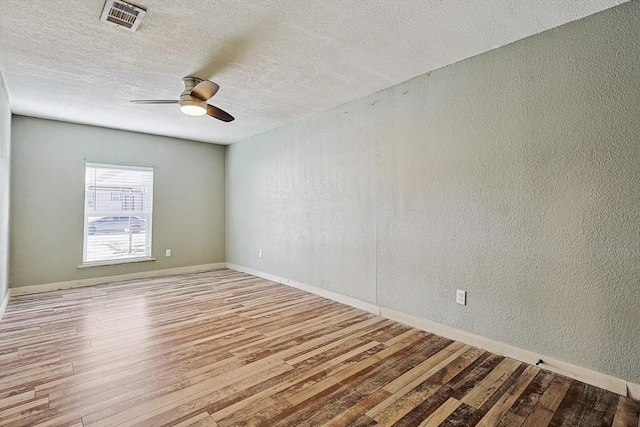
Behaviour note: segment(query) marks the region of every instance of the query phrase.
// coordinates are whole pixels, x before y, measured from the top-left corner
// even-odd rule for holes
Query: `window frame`
[[[83,248],[82,263],[78,268],[107,265],[135,263],[145,261],[155,261],[152,252],[152,232],[153,200],[155,172],[153,167],[119,165],[85,162],[84,183]],[[114,169],[132,171],[151,172],[151,177],[150,194],[145,195],[147,201],[146,206],[149,210],[136,210],[126,211],[122,210],[114,211],[95,211],[98,195],[93,189],[93,196],[90,198],[87,183],[88,177],[87,173],[89,168]],[[94,216],[109,217],[137,217],[144,218],[146,224],[145,237],[145,253],[141,256],[132,256],[120,258],[107,259],[103,259],[92,261],[87,260],[89,229],[89,218]],[[115,191],[122,193],[122,190],[116,190],[108,189],[111,194]],[[120,200],[123,204],[123,199],[127,197],[121,195]],[[94,200],[90,207],[89,201]],[[132,239],[132,233],[127,233]]]

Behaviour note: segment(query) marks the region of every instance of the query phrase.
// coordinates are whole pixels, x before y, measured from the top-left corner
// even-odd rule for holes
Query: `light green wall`
[[[8,293],[9,283],[8,271],[9,263],[9,225],[10,203],[10,169],[11,147],[11,114],[7,91],[2,74],[0,71],[0,318],[2,310],[1,307]]]
[[[10,286],[16,287],[220,262],[224,262],[225,232],[225,194],[224,147],[216,145],[20,116],[14,116],[12,134],[12,181]],[[122,265],[77,269],[82,262],[83,239],[84,175],[86,162],[154,167],[154,203],[152,253],[157,261]],[[167,248],[173,249],[171,257],[165,258],[164,253]]]
[[[227,148],[227,234],[226,261],[345,294],[632,381],[640,383],[640,108],[640,2],[632,2],[453,65],[307,119],[233,145]],[[455,289],[468,290],[468,306],[455,305]]]

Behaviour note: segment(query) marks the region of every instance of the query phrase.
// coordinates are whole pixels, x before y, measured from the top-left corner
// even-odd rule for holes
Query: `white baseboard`
[[[629,382],[627,382],[627,396],[637,400],[640,400],[640,384],[633,383]]]
[[[540,367],[566,376],[573,379],[611,391],[621,395],[628,396],[636,399],[640,398],[640,385],[615,377],[595,371],[530,351],[474,334],[462,330],[388,308],[380,306],[332,291],[305,284],[231,263],[226,263],[227,268],[239,271],[296,288],[342,303],[365,310],[416,328],[483,349],[501,355],[533,365],[541,358],[544,362]]]
[[[6,310],[9,300],[10,296],[10,292],[7,292],[1,304],[0,305],[0,321],[2,321],[3,316]]]
[[[249,268],[230,263],[226,263],[227,268],[239,271],[289,286],[338,302],[379,315],[380,315],[380,310],[378,306],[372,303],[332,291],[295,281],[266,273]]]
[[[541,359],[543,363],[540,367],[580,381],[589,384],[623,395],[628,395],[627,388],[628,381],[572,364],[544,355],[510,345],[419,317],[411,315],[385,307],[381,307],[381,315],[386,318],[451,339],[458,341],[501,355],[533,365]]]
[[[109,283],[171,275],[182,274],[221,269],[225,268],[225,262],[220,263],[216,263],[165,269],[125,274],[112,276],[108,276],[45,284],[20,287],[10,288],[10,295],[14,296],[31,294],[51,291],[55,290],[68,289],[80,287],[94,286]]]

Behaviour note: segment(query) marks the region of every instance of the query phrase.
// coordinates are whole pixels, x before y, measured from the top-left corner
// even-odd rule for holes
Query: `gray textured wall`
[[[638,102],[640,98],[640,2],[632,2],[436,71],[283,128],[227,147],[227,261],[369,301],[635,382],[640,382],[640,121]],[[455,289],[468,290],[468,306],[455,305]]]
[[[0,307],[8,293],[9,283],[8,271],[9,263],[9,224],[10,202],[10,173],[11,141],[11,114],[6,86],[1,71],[0,74]]]
[[[16,287],[210,263],[223,262],[225,241],[225,192],[224,147],[216,145],[19,116],[13,117],[10,286]],[[77,269],[82,264],[85,162],[142,166],[154,166],[154,200],[152,254],[158,260],[149,262]],[[173,249],[171,258],[164,258],[165,248]]]

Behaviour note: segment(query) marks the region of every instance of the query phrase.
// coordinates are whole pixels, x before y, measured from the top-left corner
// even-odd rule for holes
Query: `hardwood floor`
[[[12,298],[0,326],[0,426],[189,426],[437,426],[639,426],[640,402],[509,359],[428,333],[291,288],[231,270],[209,272],[121,283]]]

